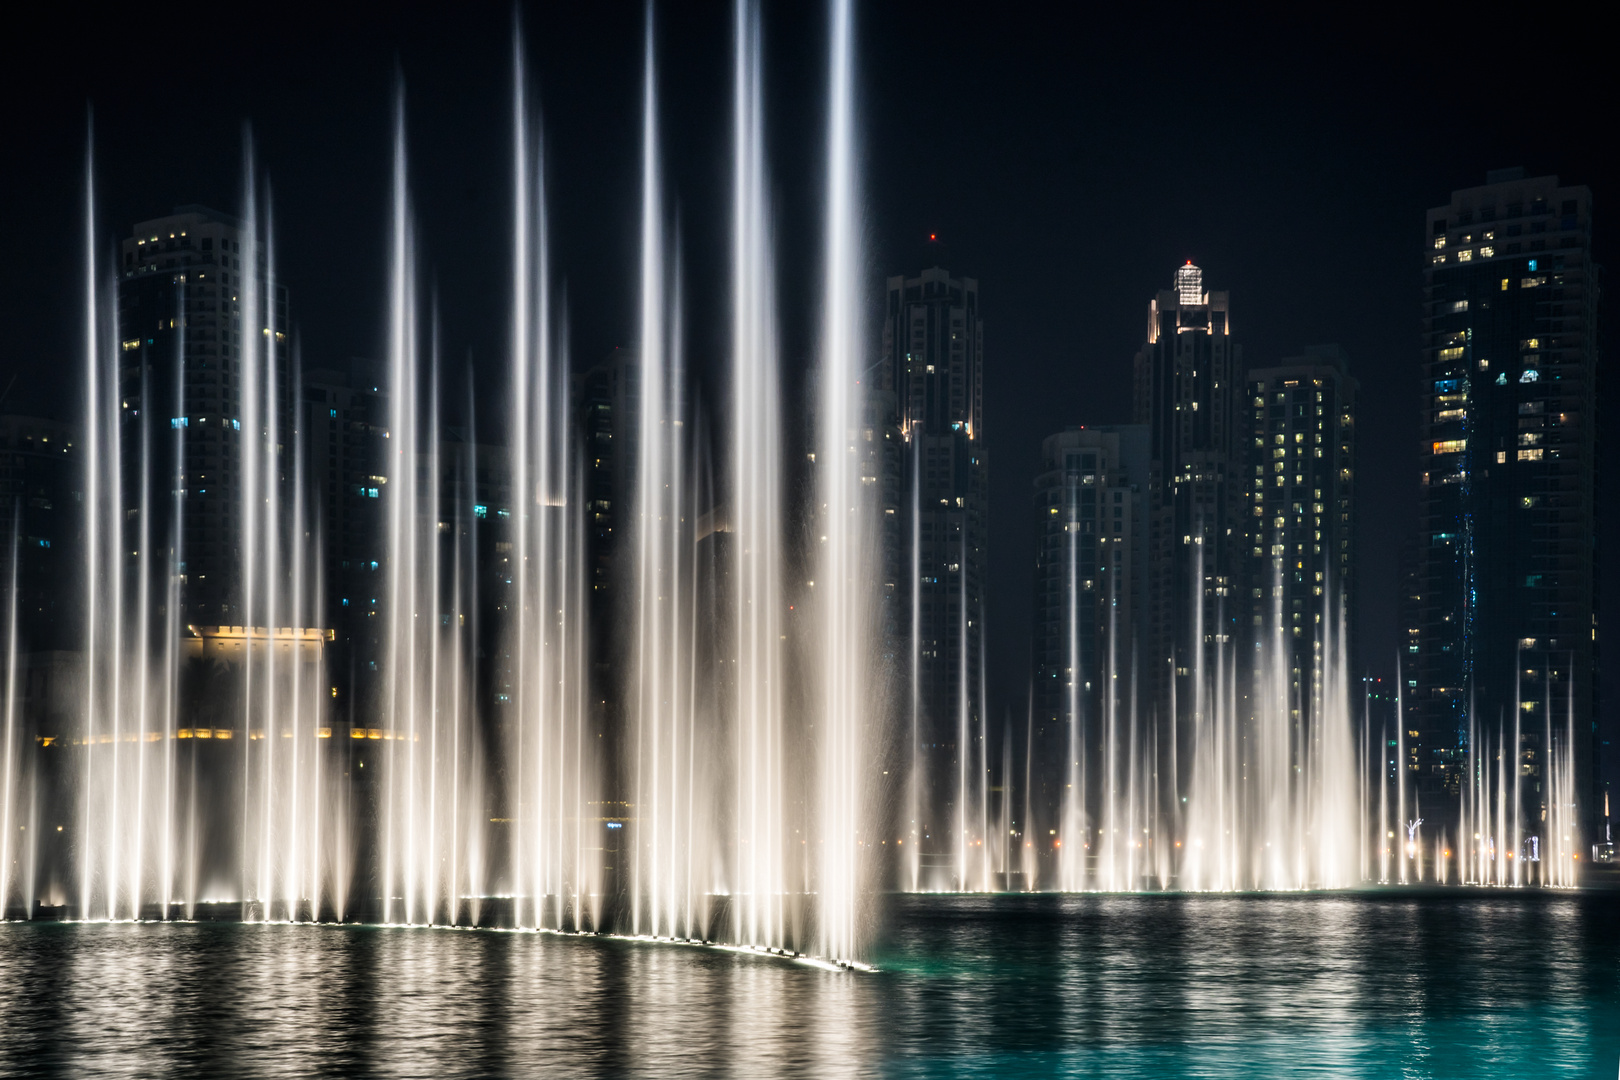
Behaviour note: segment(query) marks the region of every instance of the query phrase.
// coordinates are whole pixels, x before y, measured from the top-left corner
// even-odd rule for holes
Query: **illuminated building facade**
[[[1526,820],[1543,820],[1547,729],[1561,730],[1573,714],[1576,820],[1592,823],[1598,644],[1595,453],[1598,277],[1592,258],[1591,190],[1513,169],[1489,173],[1486,185],[1453,192],[1449,203],[1427,211],[1424,238],[1421,518],[1412,622],[1404,656],[1410,738],[1406,768],[1425,807],[1460,788],[1471,732],[1521,731],[1513,773],[1524,779]]]
[[[920,834],[942,838],[959,792],[963,730],[976,741],[981,719],[984,648],[984,593],[988,483],[983,423],[983,331],[977,283],[934,266],[917,277],[894,276],[887,281],[882,357],[871,401],[886,403],[895,415],[893,425],[870,425],[874,442],[895,427],[903,443],[899,455],[875,454],[874,481],[894,488],[897,499],[883,498],[885,563],[898,564],[890,580],[900,583],[892,603],[898,655],[911,660],[897,665],[917,717],[923,777],[934,795],[923,800],[924,812],[935,820],[919,823]]]
[[[178,207],[172,215],[138,223],[120,246],[118,274],[118,382],[121,407],[118,428],[126,470],[122,485],[127,528],[138,528],[141,446],[147,445],[154,520],[147,523],[151,542],[166,548],[172,511],[171,492],[181,487],[182,621],[204,626],[242,623],[240,510],[243,484],[243,334],[254,318],[243,310],[248,295],[265,296],[266,274],[262,248],[258,267],[254,266],[241,222],[221,213],[195,205]],[[266,337],[273,352],[276,382],[269,390],[281,432],[290,431],[287,293],[277,284]],[[276,472],[283,483],[290,477],[292,439],[277,439],[284,458]]]
[[[1247,565],[1242,586],[1248,593],[1248,641],[1270,633],[1280,621],[1284,645],[1290,655],[1290,688],[1296,701],[1309,701],[1325,641],[1339,633],[1323,634],[1324,623],[1342,618],[1351,642],[1354,638],[1354,479],[1356,380],[1349,376],[1344,352],[1336,345],[1308,346],[1301,357],[1285,359],[1279,366],[1251,369],[1245,377],[1247,396],[1241,410],[1250,465],[1244,482],[1247,511],[1242,517]]]
[[[334,705],[349,715],[357,698],[371,695],[382,652],[382,615],[386,602],[386,443],[388,398],[375,365],[354,359],[350,370],[318,369],[306,373],[298,406],[300,431],[306,442],[306,483],[315,535],[321,539],[320,562],[323,587],[319,597],[321,626],[335,630],[327,661],[335,688]]]
[[[1232,335],[1227,292],[1205,290],[1202,270],[1190,262],[1177,269],[1173,287],[1159,292],[1150,305],[1147,340],[1135,358],[1135,418],[1150,432],[1149,533],[1150,587],[1144,631],[1147,644],[1141,666],[1146,691],[1144,701],[1165,723],[1174,715],[1177,761],[1191,761],[1191,711],[1197,678],[1214,671],[1211,647],[1231,643],[1241,604],[1236,577],[1243,568],[1237,551],[1244,538],[1239,512],[1245,492],[1236,408],[1241,392],[1242,354]]]
[[[0,610],[9,610],[13,574],[17,589],[16,606],[19,634],[18,651],[56,651],[77,647],[82,629],[82,590],[72,587],[82,574],[82,475],[74,431],[65,424],[42,418],[0,415],[0,601]]]

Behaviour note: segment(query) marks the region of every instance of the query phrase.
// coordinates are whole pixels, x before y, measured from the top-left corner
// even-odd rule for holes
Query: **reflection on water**
[[[838,974],[779,960],[695,948],[493,932],[270,925],[0,925],[0,1076],[329,1076],[386,1077],[778,1075],[857,1076],[1101,1075],[1134,1077],[1615,1075],[1620,1052],[1620,898],[1613,894],[1408,895],[896,897],[873,975]]]

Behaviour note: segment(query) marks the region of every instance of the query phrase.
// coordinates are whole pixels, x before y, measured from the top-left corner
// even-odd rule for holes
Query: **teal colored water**
[[[0,925],[0,1076],[282,1077],[689,1076],[1508,1077],[1616,1077],[1620,1072],[1620,895],[1456,892],[1265,896],[902,897],[891,900],[874,956],[882,970],[872,974],[834,973],[791,962],[691,947],[496,932],[270,925]]]

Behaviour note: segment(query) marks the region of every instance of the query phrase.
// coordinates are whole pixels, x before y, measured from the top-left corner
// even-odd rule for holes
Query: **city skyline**
[[[1141,139],[1140,161],[1120,157],[1182,93],[1176,85],[1102,56],[1075,66],[1076,51],[1130,38],[1133,22],[1100,22],[1073,46],[1054,40],[1029,52],[1029,32],[1004,28],[971,43],[925,26],[926,48],[967,89],[959,144],[925,141],[952,106],[899,91],[905,80],[885,62],[861,70],[871,104],[861,132],[869,161],[868,214],[874,225],[868,338],[875,338],[882,275],[935,265],[986,282],[987,429],[996,433],[990,520],[989,713],[998,719],[1021,708],[1028,667],[1029,559],[1037,538],[1019,507],[1040,464],[1040,439],[1075,423],[1096,425],[1130,420],[1128,358],[1138,344],[1137,298],[1164,286],[1165,267],[1195,261],[1238,298],[1238,325],[1250,367],[1295,356],[1311,342],[1340,342],[1363,385],[1359,471],[1379,500],[1361,507],[1363,559],[1393,568],[1417,526],[1419,317],[1410,258],[1418,214],[1497,167],[1516,163],[1603,191],[1612,165],[1581,137],[1583,112],[1543,114],[1516,99],[1490,120],[1464,119],[1446,144],[1433,143],[1392,85],[1440,87],[1418,48],[1344,31],[1313,64],[1359,92],[1348,98],[1315,77],[1276,113],[1256,110],[1268,81],[1310,66],[1214,20],[1203,26],[1246,66],[1191,58],[1198,112],[1209,119],[1173,140]],[[181,108],[157,89],[114,75],[121,27],[108,23],[90,44],[106,59],[74,70],[49,65],[50,50],[17,73],[54,98],[15,122],[20,145],[36,147],[40,169],[7,175],[12,200],[72,212],[85,141],[82,102],[93,104],[106,223],[143,220],[188,197],[230,210],[239,199],[244,118],[272,177],[284,278],[294,283],[295,327],[307,367],[331,369],[382,351],[377,308],[382,217],[371,210],[387,178],[362,166],[384,142],[394,75],[403,73],[412,141],[441,153],[422,155],[422,243],[437,269],[447,356],[470,358],[480,395],[499,392],[490,368],[502,351],[497,252],[486,226],[504,200],[491,182],[505,77],[497,63],[449,83],[443,72],[501,54],[510,14],[485,12],[438,33],[415,27],[378,49],[359,20],[337,19],[325,49],[342,50],[340,112],[310,109],[319,80],[297,71],[255,90],[253,78]],[[630,341],[632,236],[600,210],[634,205],[633,172],[613,146],[633,146],[635,36],[596,18],[570,16],[533,41],[551,159],[598,165],[587,185],[569,168],[558,171],[558,265],[567,267],[575,367]],[[28,267],[4,270],[24,329],[0,344],[0,360],[19,371],[3,411],[41,415],[54,403],[40,358],[73,349],[52,283],[75,280],[73,245],[51,244],[44,214]],[[694,380],[714,400],[720,347],[715,247],[696,224],[714,216],[700,162],[726,141],[725,126],[682,125],[668,166],[689,234]],[[686,57],[660,75],[673,101],[704,106],[727,92],[704,58],[724,54],[725,12],[718,8],[659,23],[656,34]],[[1362,668],[1391,681],[1402,644],[1399,583],[1359,574],[1357,652]],[[785,142],[771,146],[782,191],[776,216],[787,239],[813,231],[811,147]],[[811,119],[795,92],[818,76],[809,55],[775,65],[767,89],[774,113],[796,122]],[[198,27],[197,47],[229,45],[247,73],[273,65],[283,30],[249,41],[225,25]],[[913,29],[899,10],[860,12],[864,49],[888,57]],[[788,370],[802,372],[813,347],[813,313],[788,305],[783,348]],[[1058,118],[1048,138],[1033,138],[1029,111],[1003,107],[1046,77],[1054,81],[1041,115]],[[820,39],[809,15],[770,10],[767,40]],[[135,118],[154,109],[185,117],[186,137],[153,140]],[[1371,81],[1359,66],[1365,48],[1384,58],[1400,78]],[[590,62],[570,57],[562,42],[589,42]],[[804,281],[814,270],[788,265],[783,282]],[[1118,110],[1087,105],[1103,87]],[[1039,59],[1027,70],[1009,67],[1015,54]],[[591,103],[580,102],[577,86],[597,88]]]
[[[241,8],[184,1],[107,10],[39,4],[17,13],[1,87],[0,553],[0,986],[0,1074],[589,1076],[1510,1075],[1605,1072],[1618,1057],[1620,654],[1604,641],[1605,594],[1620,579],[1618,381],[1603,370],[1620,291],[1604,288],[1620,162],[1609,138],[1607,41],[1564,14],[1350,9],[755,0]]]
[[[1184,634],[1168,633],[1157,626],[1176,628],[1192,625],[1192,612],[1171,610],[1181,603],[1181,581],[1193,572],[1185,557],[1191,549],[1187,543],[1177,544],[1149,537],[1193,528],[1194,518],[1211,542],[1214,562],[1199,561],[1207,574],[1202,626],[1230,625],[1230,631],[1217,630],[1217,634],[1232,632],[1235,639],[1246,634],[1253,611],[1253,626],[1261,626],[1263,612],[1269,614],[1272,604],[1252,597],[1294,596],[1292,601],[1280,599],[1281,609],[1309,607],[1323,594],[1323,571],[1294,575],[1301,588],[1277,591],[1263,586],[1259,570],[1251,570],[1245,560],[1248,547],[1291,538],[1291,534],[1271,536],[1269,526],[1272,513],[1283,514],[1287,504],[1271,508],[1265,485],[1261,480],[1253,490],[1254,514],[1262,513],[1259,501],[1266,499],[1265,522],[1250,522],[1248,481],[1238,481],[1249,474],[1252,461],[1271,456],[1270,439],[1261,437],[1268,425],[1261,419],[1260,402],[1269,401],[1273,391],[1279,404],[1267,410],[1274,422],[1285,398],[1292,402],[1286,412],[1301,418],[1288,426],[1288,432],[1299,426],[1302,441],[1311,425],[1304,418],[1313,411],[1300,403],[1302,390],[1291,390],[1292,398],[1282,388],[1298,386],[1301,378],[1314,383],[1319,400],[1324,386],[1328,393],[1332,432],[1328,438],[1328,457],[1334,459],[1341,449],[1345,458],[1338,465],[1331,459],[1326,473],[1317,467],[1315,481],[1321,484],[1325,475],[1333,489],[1325,497],[1330,504],[1326,559],[1323,559],[1322,511],[1321,501],[1315,503],[1316,543],[1311,547],[1313,561],[1341,576],[1340,581],[1354,581],[1351,556],[1356,523],[1352,516],[1349,481],[1354,439],[1352,408],[1357,384],[1339,346],[1307,346],[1303,355],[1247,368],[1242,361],[1241,345],[1228,345],[1229,300],[1226,292],[1204,292],[1204,271],[1189,260],[1177,268],[1171,289],[1161,290],[1151,306],[1150,340],[1146,350],[1137,354],[1137,420],[1146,421],[1136,429],[1117,425],[1070,425],[1068,436],[1052,436],[1046,443],[1055,446],[1053,438],[1077,445],[1102,446],[1096,438],[1123,439],[1119,446],[1134,446],[1136,437],[1125,434],[1138,429],[1151,444],[1122,455],[1117,445],[1114,468],[1133,477],[1127,489],[1131,503],[1130,519],[1142,515],[1135,544],[1142,550],[1131,549],[1128,592],[1132,593],[1122,623],[1129,628],[1124,638],[1125,649],[1136,659],[1120,665],[1131,667],[1141,681],[1141,699],[1149,709],[1165,708],[1179,698],[1184,704],[1192,699],[1185,686],[1175,691],[1155,686],[1154,664],[1143,664],[1140,658],[1168,651],[1177,656],[1172,664],[1180,684],[1195,668],[1191,655],[1182,656]],[[892,473],[898,496],[885,496],[899,513],[884,524],[885,566],[890,560],[896,565],[884,571],[902,581],[914,581],[916,566],[907,567],[921,554],[925,569],[936,564],[946,577],[938,580],[955,580],[956,564],[950,562],[950,556],[963,561],[970,590],[963,592],[959,588],[932,600],[918,600],[918,608],[904,585],[894,594],[895,603],[888,617],[895,624],[890,629],[898,638],[896,650],[919,649],[918,657],[935,653],[939,676],[925,674],[933,665],[919,659],[915,693],[920,694],[915,707],[942,757],[923,771],[935,786],[951,787],[948,774],[961,771],[957,795],[967,795],[969,762],[989,768],[991,754],[982,739],[994,735],[992,742],[1000,742],[1005,730],[1017,727],[1006,708],[992,723],[980,689],[988,682],[988,652],[984,642],[984,608],[979,582],[985,563],[982,520],[987,516],[984,500],[987,453],[994,452],[994,442],[987,442],[981,429],[975,441],[974,418],[981,416],[983,325],[978,306],[978,281],[952,278],[948,270],[938,266],[924,270],[920,278],[892,277],[887,284],[889,316],[883,322],[882,347],[878,352],[885,374],[874,389],[888,405],[878,404],[878,410],[892,409],[894,452],[882,457],[884,475]],[[361,451],[348,445],[367,427],[365,421],[378,406],[353,411],[354,422],[351,423],[351,408],[333,409],[333,404],[358,405],[369,396],[386,403],[389,394],[375,387],[362,385],[382,378],[372,361],[351,359],[347,370],[316,369],[308,373],[296,372],[303,382],[295,388],[285,343],[291,334],[278,334],[277,361],[284,400],[272,407],[282,424],[296,418],[310,442],[309,463],[298,469],[320,511],[330,520],[323,521],[326,590],[317,603],[328,612],[323,621],[342,629],[342,641],[332,656],[339,666],[351,667],[344,707],[352,709],[348,699],[357,693],[362,701],[370,696],[370,692],[356,689],[353,667],[356,657],[374,654],[379,640],[363,631],[367,615],[376,613],[377,599],[357,596],[367,590],[378,591],[366,575],[367,564],[363,559],[351,569],[351,560],[343,557],[378,545],[377,530],[381,521],[374,513],[370,520],[370,530],[358,521],[345,521],[376,506],[376,488],[366,489],[365,469],[383,469],[373,461],[379,451]],[[197,300],[208,287],[203,285],[209,269],[217,269],[212,249],[215,243],[230,244],[239,226],[227,215],[198,206],[182,206],[169,216],[138,222],[119,245],[120,279],[128,279],[119,289],[122,349],[140,356],[145,348],[158,359],[151,386],[166,384],[177,376],[169,357],[176,354],[173,323],[156,320],[159,331],[149,341],[130,327],[152,321],[146,308],[184,309],[185,322],[196,329],[193,339],[208,338],[212,309],[212,298],[205,306],[211,314],[199,316]],[[211,570],[217,581],[235,570],[234,564],[216,553],[222,539],[228,544],[229,536],[220,536],[235,526],[228,513],[218,523],[209,518],[200,531],[197,521],[192,521],[201,512],[201,505],[189,509],[186,523],[186,554],[192,567],[181,595],[186,597],[183,610],[201,623],[207,613],[219,609],[218,623],[230,623],[229,584],[204,585]],[[1438,732],[1420,702],[1433,694],[1426,681],[1420,691],[1416,680],[1408,696],[1413,700],[1413,723],[1423,730],[1410,741],[1415,770],[1423,776],[1414,779],[1414,791],[1421,791],[1424,797],[1456,796],[1456,784],[1443,779],[1447,769],[1455,769],[1459,747],[1466,748],[1467,734]],[[636,350],[633,347],[615,350],[604,359],[572,373],[572,404],[568,407],[586,440],[602,438],[592,434],[597,414],[625,416],[635,406],[617,398],[614,390],[594,390],[596,373],[636,364]],[[173,424],[188,425],[197,421],[200,430],[186,437],[206,442],[206,413],[232,404],[239,412],[242,403],[231,395],[231,375],[210,373],[207,359],[187,370],[184,394],[187,407],[165,410],[183,414]],[[1045,631],[1039,617],[1027,626],[996,627],[1003,637],[1027,638],[1033,662],[1030,675],[1034,695],[1045,695],[1044,670],[1051,662],[1043,651],[1053,646],[1043,644]],[[1156,407],[1153,387],[1166,379],[1192,389],[1177,391],[1195,398],[1213,394],[1211,401],[1203,402],[1205,423],[1197,424],[1198,402],[1175,405],[1173,414],[1158,415],[1164,407]],[[602,477],[591,482],[611,494],[615,470],[612,463],[633,452],[634,434],[620,433],[619,456],[598,457],[592,474]],[[1049,545],[1038,545],[1031,561],[1022,558],[1023,553],[1007,553],[1000,560],[1004,574],[1006,563],[1022,563],[1035,585],[1035,595],[1050,591],[1043,570],[1043,555]],[[164,291],[170,270],[196,257],[202,269],[183,300],[173,290]],[[605,509],[615,504],[594,495],[590,514],[592,533],[610,534],[613,514]],[[463,471],[464,453],[446,444],[453,458],[441,487],[441,499],[449,499]],[[232,464],[227,453],[222,477],[216,480],[225,499],[214,501],[230,510],[241,496],[231,484]],[[136,380],[121,389],[136,415],[150,389]],[[933,496],[949,488],[948,495],[959,489],[967,495],[939,503],[948,507],[936,525],[926,507],[936,501]],[[940,803],[932,816],[960,811],[953,797],[942,790],[925,797]],[[1099,642],[1080,646],[1087,666],[1099,663],[1096,651],[1112,635],[1098,626]],[[277,278],[277,325],[287,325],[287,284]],[[1079,458],[1070,460],[1059,451],[1059,459],[1048,449],[1046,470],[1079,468]],[[1175,456],[1189,472],[1168,482],[1162,458]],[[1180,359],[1155,360],[1155,340],[1176,344]],[[1043,724],[1066,710],[1047,701],[1039,710]],[[1360,598],[1352,592],[1345,607],[1345,616],[1353,627]],[[597,590],[610,589],[600,556],[593,574],[598,578]],[[213,345],[199,345],[195,339],[186,345],[188,365],[194,353],[213,350]],[[722,499],[703,512],[723,516],[726,512],[724,493],[708,497]],[[482,452],[497,457],[505,454],[502,435]],[[1595,745],[1580,754],[1588,773],[1593,764],[1604,764],[1594,757]],[[1305,527],[1304,504],[1294,505],[1294,530]],[[1213,430],[1215,441],[1208,444],[1183,442],[1197,429],[1207,443]],[[1443,764],[1432,778],[1421,768],[1431,758]],[[1582,701],[1589,701],[1595,687],[1577,680]],[[14,416],[12,422],[49,426],[49,420]],[[1160,497],[1159,486],[1168,493],[1174,487],[1177,499],[1187,504],[1176,510],[1179,504]],[[156,473],[168,468],[161,449],[153,458]],[[1048,496],[1046,502],[1069,506],[1074,496]],[[1217,351],[1207,355],[1196,346],[1197,341],[1215,342]],[[1194,465],[1208,466],[1208,491],[1191,481],[1207,479]],[[1589,471],[1593,457],[1589,448],[1576,455]],[[192,462],[190,467],[220,469],[221,461]],[[217,272],[226,279],[222,298],[233,291],[228,270]],[[900,325],[906,325],[908,349],[901,355]],[[202,586],[212,602],[204,606],[194,598]],[[120,433],[133,450],[138,440],[134,431]],[[1248,447],[1251,434],[1267,447],[1253,452]],[[964,759],[959,738],[965,738],[974,747]],[[1275,555],[1276,547],[1255,546],[1254,553]],[[490,419],[465,418],[465,427],[476,427]],[[1532,179],[1532,185],[1556,185],[1556,178]],[[972,628],[958,645],[958,623]],[[1411,538],[1415,549],[1422,550],[1426,534]],[[1305,498],[1297,487],[1276,495]],[[725,525],[709,525],[706,533],[729,531]],[[1297,659],[1293,692],[1301,692]],[[1167,332],[1164,327],[1196,330],[1193,334]],[[1186,730],[1177,736],[1177,743],[1190,746]],[[484,470],[502,467],[495,461],[481,461]],[[1316,420],[1316,442],[1322,442],[1321,419]],[[190,445],[191,454],[208,451],[205,445]],[[1083,569],[1088,577],[1094,568],[1077,563],[1071,570]],[[1305,544],[1283,545],[1304,555]],[[1391,580],[1387,586],[1393,593],[1404,581]],[[1341,471],[1346,483],[1342,495],[1337,484]],[[1074,431],[1092,433],[1075,443]],[[1355,668],[1358,680],[1372,665]],[[1320,629],[1309,640],[1320,648]],[[1204,377],[1196,377],[1201,365],[1211,368]],[[1324,414],[1320,399],[1313,410],[1318,417]],[[1479,257],[1486,259],[1494,252],[1488,245]],[[1159,443],[1158,430],[1174,441]],[[935,551],[935,529],[941,530],[937,541],[944,545]],[[968,523],[967,534],[952,514]],[[1554,252],[1560,271],[1565,257]],[[939,294],[933,301],[925,299],[937,287]],[[1097,528],[1100,533],[1106,526],[1099,515]],[[1400,660],[1412,665],[1416,660],[1401,655]],[[213,366],[231,368],[228,359]],[[1252,422],[1247,418],[1252,404],[1255,408]],[[293,409],[293,394],[298,393],[297,409]],[[1227,537],[1224,543],[1215,543],[1215,536]],[[1184,309],[1193,313],[1190,320],[1180,312]],[[1320,487],[1312,498],[1323,500]],[[914,535],[914,526],[922,527],[922,535]],[[355,611],[347,594],[355,594]],[[326,456],[325,471],[317,457]],[[340,697],[339,688],[333,687],[333,698]],[[262,272],[256,287],[264,288]],[[598,613],[612,610],[598,604]],[[1036,739],[1034,747],[1052,736]],[[357,488],[352,481],[358,476],[362,482]],[[167,231],[167,243],[157,233]],[[1265,466],[1257,464],[1252,468],[1265,472]],[[1023,748],[1024,738],[1012,738]],[[1590,315],[1583,324],[1590,332]],[[1094,710],[1101,704],[1098,698],[1090,708]],[[71,425],[62,425],[61,430],[71,432]],[[959,468],[949,463],[960,457]],[[1581,211],[1584,225],[1589,211]],[[363,630],[359,638],[353,637],[356,629]],[[239,483],[241,464],[235,466]],[[234,289],[242,288],[240,275]],[[1193,341],[1191,351],[1181,348]],[[1185,428],[1185,423],[1193,422],[1196,428]],[[935,365],[940,364],[940,374],[934,374]],[[213,536],[210,539],[208,527],[213,524]],[[947,532],[957,539],[944,540]],[[490,426],[500,427],[500,417]],[[187,229],[198,234],[187,238]],[[1078,515],[1078,504],[1069,508]],[[1415,674],[1409,666],[1404,675]],[[1538,242],[1538,250],[1544,250],[1544,243]],[[615,482],[624,482],[621,472]],[[1088,698],[1092,684],[1086,683]],[[1307,583],[1314,578],[1314,590]]]
[[[985,280],[989,347],[1014,376],[987,390],[986,412],[1004,439],[992,488],[997,505],[1014,506],[1039,463],[1039,437],[1009,422],[1030,407],[1011,388],[1035,383],[1052,388],[1035,401],[1039,431],[1128,419],[1129,393],[1117,366],[1136,347],[1136,320],[1111,317],[1161,285],[1164,264],[1194,259],[1243,299],[1241,327],[1255,362],[1295,355],[1312,341],[1343,344],[1372,394],[1362,420],[1364,473],[1385,497],[1381,514],[1368,513],[1367,557],[1393,565],[1417,515],[1417,474],[1406,464],[1420,433],[1405,396],[1415,387],[1419,325],[1412,284],[1413,212],[1507,164],[1604,189],[1613,163],[1587,135],[1586,108],[1545,110],[1514,94],[1491,114],[1454,117],[1443,141],[1407,103],[1451,84],[1412,35],[1388,37],[1348,24],[1318,40],[1310,23],[1271,25],[1264,34],[1192,9],[1177,16],[1200,31],[1173,44],[1177,78],[1123,60],[1140,25],[1131,16],[1091,23],[1071,36],[1035,34],[1039,18],[964,37],[888,6],[859,13],[869,105],[864,121],[875,259],[872,276],[932,264],[926,236],[939,236],[948,269]],[[76,245],[55,243],[56,222],[76,212],[87,103],[95,110],[107,223],[142,220],[189,199],[229,211],[239,202],[242,122],[251,122],[273,182],[286,276],[305,283],[297,323],[307,365],[329,367],[381,351],[378,308],[384,217],[376,211],[393,76],[405,75],[413,140],[426,149],[422,236],[440,282],[447,353],[488,372],[503,348],[497,297],[500,121],[509,10],[402,25],[396,37],[377,38],[361,16],[329,13],[316,40],[292,32],[292,21],[246,32],[231,19],[197,19],[186,47],[229,56],[240,76],[191,98],[181,68],[153,79],[123,79],[119,51],[138,26],[99,20],[90,35],[51,33],[12,70],[18,101],[39,103],[8,118],[8,144],[36,163],[4,177],[7,203],[41,208],[16,226],[31,259],[0,270],[6,293],[19,299],[19,324],[0,346],[0,361],[22,373],[3,409],[37,415],[47,384],[34,373],[75,348],[59,284],[76,280]],[[634,146],[636,36],[612,16],[545,12],[533,42],[552,159],[586,166],[558,174],[558,264],[568,272],[573,353],[581,361],[627,342],[633,232],[614,219],[636,199],[622,149]],[[723,6],[690,8],[658,30],[684,58],[663,74],[672,97],[702,112],[725,97],[726,15]],[[697,269],[724,261],[699,224],[716,213],[703,163],[725,144],[725,124],[685,123],[671,165]],[[788,237],[812,229],[813,151],[777,142],[780,226]],[[1394,593],[1363,579],[1362,658],[1389,678],[1401,628]],[[811,48],[771,68],[772,111],[791,121],[809,119],[799,92],[816,80]],[[948,99],[914,94],[890,58],[917,47],[961,88]],[[1022,691],[997,673],[1024,670],[1025,647],[993,642],[991,699],[1016,704]],[[811,13],[772,9],[765,26],[769,41],[821,40]],[[992,551],[1027,550],[1035,540],[1026,523],[1010,515],[990,522]],[[1145,137],[1183,102],[1188,84],[1204,121],[1168,140]],[[991,577],[992,592],[1015,623],[1027,620],[1027,590],[1015,578]],[[810,346],[808,313],[792,317],[784,355],[801,365]],[[693,318],[697,367],[721,353],[710,319]],[[693,311],[718,313],[716,283],[692,274]],[[1445,26],[1447,41],[1484,40],[1484,29]],[[289,70],[275,59],[294,45],[308,63]],[[1318,266],[1333,299],[1325,303],[1306,266]],[[1298,89],[1274,104],[1268,96],[1276,84]],[[956,137],[929,138],[949,118]],[[786,284],[814,272],[787,266]],[[1077,302],[1086,332],[1070,333]],[[1576,65],[1563,78],[1592,78]]]

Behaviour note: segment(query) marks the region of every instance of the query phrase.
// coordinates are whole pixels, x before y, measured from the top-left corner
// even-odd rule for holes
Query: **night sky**
[[[1456,19],[1380,18],[1361,8],[1276,17],[1240,16],[1231,5],[1141,7],[1141,16],[1077,22],[1064,6],[867,3],[860,16],[867,253],[875,311],[881,277],[937,263],[979,280],[986,325],[986,426],[992,473],[990,610],[993,709],[1023,709],[1034,536],[1028,500],[1042,437],[1072,424],[1129,421],[1131,359],[1145,332],[1147,303],[1187,258],[1204,267],[1206,288],[1230,291],[1234,325],[1250,365],[1270,363],[1315,343],[1342,343],[1362,388],[1359,427],[1360,646],[1376,674],[1393,672],[1397,564],[1416,507],[1420,269],[1423,211],[1512,164],[1595,189],[1598,261],[1608,258],[1607,214],[1616,189],[1609,57],[1598,54],[1600,35],[1568,9],[1519,8],[1511,20],[1459,8]],[[381,353],[391,125],[396,74],[406,82],[412,182],[424,256],[438,290],[447,353],[471,358],[482,385],[496,385],[507,337],[512,9],[500,3],[451,12],[213,5],[105,13],[57,5],[9,17],[0,167],[8,256],[0,262],[0,386],[16,377],[0,411],[76,417],[86,114],[94,112],[100,226],[109,246],[134,223],[192,201],[238,211],[244,123],[274,190],[278,253],[307,367]],[[643,7],[634,2],[523,6],[529,53],[544,107],[556,269],[566,279],[575,364],[634,340]],[[665,4],[657,14],[665,153],[690,293],[690,346],[708,399],[723,405],[731,72],[730,4]],[[814,352],[826,15],[814,5],[767,5],[767,59],[786,357],[801,372]],[[1615,716],[1620,684],[1609,649],[1604,713]],[[1600,494],[1605,531],[1613,536],[1617,508]],[[1614,288],[1603,298],[1604,327],[1614,327]],[[1612,441],[1603,444],[1600,476],[1614,469]],[[1620,581],[1611,543],[1602,576]]]

